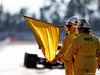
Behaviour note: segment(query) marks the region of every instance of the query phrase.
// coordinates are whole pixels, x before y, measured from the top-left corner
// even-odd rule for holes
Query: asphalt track
[[[54,74],[59,75],[65,75],[65,73],[64,69],[59,69],[57,68],[53,69],[43,68],[42,70],[43,65],[38,65],[36,66],[40,68],[33,68],[35,69],[31,68],[27,68],[23,65],[24,61],[24,56],[25,52],[31,53],[35,54],[40,52],[40,49],[39,51],[37,43],[29,42],[11,42],[13,43],[8,43],[1,46],[0,47],[0,75],[56,75]],[[100,70],[98,71],[97,69],[96,75],[100,75]],[[41,55],[40,57],[42,57]]]

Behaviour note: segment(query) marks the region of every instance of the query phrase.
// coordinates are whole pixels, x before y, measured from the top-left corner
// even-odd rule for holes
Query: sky
[[[6,11],[12,14],[19,12],[19,10],[23,7],[24,8],[28,8],[27,11],[31,13],[34,11],[36,13],[38,13],[40,7],[43,6],[44,0],[0,0],[0,5],[2,2],[3,7],[3,11]]]
[[[46,5],[49,5],[50,4],[50,0],[0,0],[0,5],[2,2],[3,8],[4,13],[5,12],[9,12],[10,14],[14,14],[19,13],[20,9],[23,8],[27,8],[28,15],[30,15],[34,13],[38,15],[35,16],[38,18],[40,17],[40,8]],[[66,2],[69,2],[71,0],[66,0]],[[57,0],[58,2],[61,0]]]

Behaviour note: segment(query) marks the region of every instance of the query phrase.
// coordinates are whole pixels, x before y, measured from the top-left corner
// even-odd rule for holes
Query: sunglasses
[[[71,25],[66,25],[67,28],[71,28],[73,26]]]

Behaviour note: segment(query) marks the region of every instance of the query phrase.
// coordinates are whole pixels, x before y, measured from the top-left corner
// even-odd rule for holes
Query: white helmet
[[[69,18],[66,23],[67,25],[68,22],[73,24],[77,25],[79,21],[78,18],[73,16],[74,17]]]
[[[90,24],[84,19],[81,19],[81,22],[80,20],[76,28],[90,28]]]

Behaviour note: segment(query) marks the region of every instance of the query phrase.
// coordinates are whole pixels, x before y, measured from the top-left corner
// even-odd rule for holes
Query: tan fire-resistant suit
[[[76,38],[77,35],[78,37],[78,31],[75,29],[73,30],[67,33],[69,34],[65,36],[63,41],[62,42],[62,48],[61,46],[60,50],[56,56],[56,59],[59,59],[62,54],[65,53],[68,48],[68,47],[74,38]],[[74,75],[73,72],[73,65],[72,58],[71,60],[67,62],[65,61],[64,65],[65,67],[65,74],[68,75]]]
[[[65,59],[70,60],[71,59],[73,55],[75,55],[74,70],[74,74],[77,75],[95,75],[97,66],[97,63],[99,64],[100,64],[100,46],[99,39],[95,36],[91,34],[82,33],[80,36],[74,39],[68,48],[69,49],[65,52],[66,53],[62,55],[61,58],[61,59]],[[96,58],[97,60],[97,61],[96,63]]]

